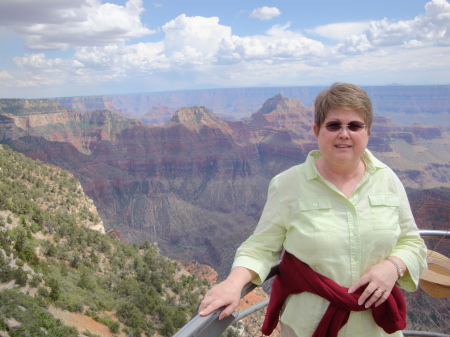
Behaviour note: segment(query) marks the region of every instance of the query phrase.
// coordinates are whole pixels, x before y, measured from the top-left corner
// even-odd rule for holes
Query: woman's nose
[[[338,131],[339,133],[339,137],[342,138],[347,138],[349,137],[349,133],[348,126],[346,125],[342,125],[340,130]]]

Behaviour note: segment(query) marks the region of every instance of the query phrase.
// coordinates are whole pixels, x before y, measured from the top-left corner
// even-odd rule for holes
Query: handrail
[[[419,230],[421,238],[426,239],[443,239],[450,240],[450,230]]]
[[[266,303],[258,303],[239,312],[235,312],[229,316],[220,320],[218,318],[219,314],[225,308],[223,307],[217,309],[207,316],[203,316],[197,315],[193,318],[172,337],[204,337],[219,336],[227,327],[245,317],[260,309],[264,308],[268,303],[268,298]],[[241,299],[258,286],[255,284],[250,282],[245,285],[241,293]],[[278,274],[278,266],[274,266],[269,273],[265,281],[266,281]]]
[[[416,331],[403,330],[402,332],[404,336],[405,337],[416,337],[414,336],[421,337],[449,337],[449,335],[445,334],[438,333],[434,332]]]
[[[232,324],[242,319],[267,306],[269,300],[268,298],[238,312],[235,312],[229,316],[221,320],[218,319],[219,314],[225,308],[223,307],[216,310],[207,316],[203,316],[197,315],[191,319],[188,323],[177,332],[173,337],[218,337]],[[420,236],[424,239],[441,239],[450,240],[450,230],[420,230]],[[431,332],[415,331],[404,330],[403,333],[405,337],[413,336],[418,337],[450,337],[449,335]],[[241,293],[241,299],[258,286],[250,282],[245,285]],[[278,273],[278,266],[274,266],[267,277],[264,282],[268,281]]]

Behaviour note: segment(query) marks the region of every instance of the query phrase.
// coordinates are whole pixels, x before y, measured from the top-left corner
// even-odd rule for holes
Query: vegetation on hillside
[[[47,309],[51,305],[73,312],[83,313],[108,326],[112,332],[124,332],[129,336],[171,336],[184,325],[196,309],[201,295],[209,286],[206,281],[182,272],[180,264],[159,254],[157,245],[147,242],[139,246],[127,244],[93,229],[101,221],[75,178],[61,169],[34,161],[4,146],[0,146],[0,287],[9,288],[0,292],[0,331],[8,331],[10,336],[79,336],[75,328],[64,326],[62,322],[53,318]],[[10,326],[11,320],[19,322],[17,327]],[[81,332],[88,336],[93,336],[88,332]]]

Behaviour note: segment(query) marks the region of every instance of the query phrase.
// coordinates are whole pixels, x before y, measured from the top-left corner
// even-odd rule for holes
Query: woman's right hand
[[[206,316],[217,309],[222,307],[226,307],[222,311],[219,316],[219,320],[220,320],[232,314],[239,303],[242,287],[237,286],[234,282],[227,279],[215,286],[206,293],[205,298],[201,301],[199,309],[198,308],[200,316]]]
[[[206,293],[205,297],[201,302],[198,311],[200,316],[207,316],[212,312],[222,307],[224,307],[219,316],[219,321],[233,313],[235,309],[239,304],[241,293],[244,286],[246,284],[255,278],[256,274],[252,271],[242,267],[234,267],[227,279],[215,286]]]

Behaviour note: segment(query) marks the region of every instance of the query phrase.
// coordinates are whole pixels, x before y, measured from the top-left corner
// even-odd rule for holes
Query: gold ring
[[[376,291],[380,292],[381,294],[385,292],[383,291],[382,291],[379,287]]]

